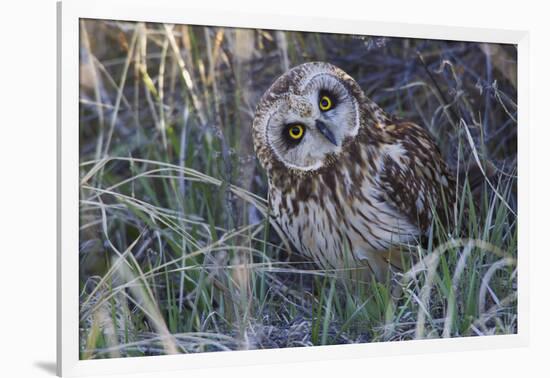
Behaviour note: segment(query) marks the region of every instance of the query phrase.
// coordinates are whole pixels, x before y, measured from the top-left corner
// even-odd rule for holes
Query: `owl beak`
[[[334,135],[331,130],[327,127],[325,123],[319,120],[316,120],[316,124],[315,122],[316,127],[321,134],[325,137],[333,144],[336,146],[338,146],[336,139]]]

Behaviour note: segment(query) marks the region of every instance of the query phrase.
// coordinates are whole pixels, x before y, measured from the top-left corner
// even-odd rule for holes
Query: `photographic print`
[[[518,333],[517,298],[518,203],[517,196],[518,61],[517,45],[509,44],[139,22],[82,18],[79,25],[79,184],[79,237],[79,356],[81,360],[396,341],[514,334]]]

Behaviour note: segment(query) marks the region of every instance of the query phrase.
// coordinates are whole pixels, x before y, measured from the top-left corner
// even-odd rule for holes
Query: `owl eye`
[[[295,125],[290,125],[288,128],[288,134],[292,140],[298,141],[299,140],[303,137],[304,133],[304,128],[302,125],[298,124],[293,124]]]
[[[326,111],[330,110],[333,106],[333,103],[330,97],[326,95],[324,95],[320,98],[319,103],[319,107],[322,111]]]

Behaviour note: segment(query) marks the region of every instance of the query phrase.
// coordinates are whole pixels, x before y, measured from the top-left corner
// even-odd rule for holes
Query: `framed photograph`
[[[324,19],[190,9],[173,1],[63,2],[58,4],[58,372],[62,376],[162,371],[193,368],[508,347],[526,345],[528,332],[527,99],[528,36],[526,32]]]

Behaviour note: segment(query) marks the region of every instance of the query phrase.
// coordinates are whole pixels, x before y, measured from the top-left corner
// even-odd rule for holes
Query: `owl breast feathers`
[[[393,259],[390,254],[401,244],[414,242],[428,231],[435,219],[447,225],[451,223],[455,198],[455,182],[429,132],[417,125],[387,116],[375,103],[368,99],[355,81],[343,71],[333,65],[315,62],[297,66],[280,77],[264,95],[258,106],[253,126],[255,149],[261,163],[268,175],[270,212],[288,238],[300,253],[312,259],[321,267],[330,269],[365,268],[379,280],[383,280]]]

